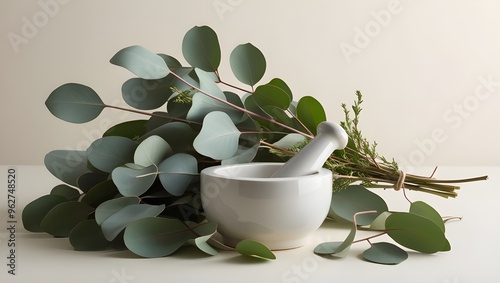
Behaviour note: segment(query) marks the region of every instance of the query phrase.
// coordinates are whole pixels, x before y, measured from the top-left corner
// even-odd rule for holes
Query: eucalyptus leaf
[[[415,214],[400,212],[393,213],[386,219],[386,227],[388,235],[395,241],[401,245],[414,250],[424,253],[434,253],[442,250],[446,245],[447,240],[446,239],[443,230],[431,220]]]
[[[286,91],[274,85],[270,84],[267,84],[258,86],[253,94],[254,98],[257,103],[261,108],[266,109],[271,106],[279,107],[277,108],[284,110],[288,109],[292,100],[289,95]]]
[[[160,53],[160,54],[157,55],[160,56],[165,62],[170,70],[172,70],[172,71],[182,67],[181,63],[175,58],[169,55]]]
[[[73,123],[84,123],[92,120],[99,116],[99,115],[106,106],[95,91],[91,87],[76,83],[66,83],[57,88],[50,94],[45,103],[46,106],[53,115],[65,121]]]
[[[110,174],[105,174],[90,172],[89,172],[82,174],[77,180],[77,187],[85,193],[89,192],[90,189],[96,185],[108,179],[109,175]]]
[[[172,94],[171,85],[175,77],[172,75],[167,75],[166,77],[156,80],[147,80],[139,78],[131,78],[122,85],[122,97],[127,104],[137,109],[144,110],[150,110],[158,108],[165,104]]]
[[[134,154],[137,147],[137,143],[125,137],[113,136],[107,136],[99,139],[93,142],[87,150],[87,157],[91,164],[101,171],[110,173],[117,167],[127,163],[133,162]]]
[[[113,64],[123,67],[143,79],[151,80],[164,78],[169,74],[170,70],[162,57],[152,52],[141,46],[134,45],[136,46],[130,46],[122,49],[113,56],[110,61]]]
[[[314,249],[314,253],[320,255],[330,255],[336,257],[344,257],[348,254],[355,237],[357,229],[356,225],[353,225],[350,232],[346,238],[343,242],[325,242],[320,244]]]
[[[334,214],[345,220],[352,222],[354,215],[359,212],[374,210],[378,213],[362,214],[357,216],[356,220],[358,225],[368,225],[381,213],[388,210],[387,204],[385,202],[380,196],[359,185],[351,185],[342,191],[333,193],[331,204],[331,209]]]
[[[280,90],[288,95],[290,101],[289,105],[293,100],[293,95],[291,90],[289,87],[282,79],[278,78],[273,78],[268,84],[276,87],[280,89]],[[291,106],[290,104],[289,107]]]
[[[445,232],[445,227],[443,219],[439,213],[436,210],[426,203],[422,201],[416,201],[411,203],[409,211],[410,213],[422,216],[423,217],[427,218],[432,221]]]
[[[304,96],[298,101],[297,108],[297,116],[310,131],[315,135],[316,135],[317,126],[322,122],[326,121],[326,115],[324,110],[320,102],[313,97],[309,96]]]
[[[235,248],[237,252],[241,254],[241,255],[259,258],[268,260],[272,260],[276,259],[276,257],[274,253],[268,248],[264,245],[263,244],[256,241],[250,240],[246,239],[248,240],[243,240],[238,243]]]
[[[138,165],[146,167],[154,164],[157,165],[163,161],[166,157],[173,154],[173,151],[169,144],[162,138],[158,136],[154,135],[149,137],[140,143],[136,150],[134,154],[134,163]]]
[[[143,257],[160,257],[167,256],[175,252],[189,240],[195,237],[194,233],[184,224],[180,220],[176,219],[153,217],[149,217],[138,220],[131,223],[126,227],[124,235],[124,241],[127,248],[134,253]]]
[[[96,208],[95,213],[95,220],[98,225],[100,225],[111,216],[120,210],[127,206],[134,204],[139,204],[140,200],[138,197],[121,197],[106,201],[101,204]]]
[[[65,197],[58,195],[51,194],[42,196],[32,201],[26,205],[22,211],[22,222],[24,227],[27,231],[34,232],[42,232],[45,230],[41,227],[41,223],[47,213],[58,204],[68,201]]]
[[[47,233],[57,237],[67,237],[70,233],[73,228],[79,223],[87,219],[94,210],[94,208],[82,202],[74,201],[60,203],[52,208],[45,216],[41,222],[41,226],[43,230]]]
[[[383,264],[391,265],[398,264],[404,261],[408,258],[408,253],[397,246],[390,243],[384,242],[377,243],[373,243],[370,248],[364,251],[362,255],[366,260],[376,263]]]
[[[115,197],[119,192],[116,186],[112,180],[107,180],[97,184],[88,191],[81,200],[81,202],[85,203],[93,207],[98,207],[102,203],[106,201]]]
[[[209,26],[197,26],[190,29],[184,36],[182,44],[182,52],[185,59],[191,66],[196,67],[208,72],[212,72],[218,69],[221,58],[221,52],[217,35]]]
[[[151,165],[147,167],[139,166],[132,166],[136,164],[126,164],[125,166],[121,166],[114,169],[111,175],[112,179],[118,190],[123,196],[133,196],[137,197],[145,193],[153,184],[157,177],[158,169],[156,165]]]
[[[385,211],[378,215],[371,223],[369,227],[371,228],[369,229],[380,230],[382,231],[386,229],[385,224],[386,219],[393,213],[391,212]]]
[[[203,155],[219,160],[227,159],[235,155],[238,149],[238,142],[241,132],[236,127],[229,116],[225,112],[216,111],[208,114],[204,119],[201,131],[195,139],[193,145],[197,152]]]
[[[208,240],[217,232],[217,224],[213,222],[207,222],[199,224],[195,223],[193,225],[189,225],[193,232],[198,236],[195,238],[188,240],[188,243],[197,247],[202,251],[207,254],[212,255],[217,255],[218,251],[208,244]]]
[[[248,147],[238,146],[238,150],[236,151],[235,155],[227,159],[222,160],[220,164],[225,165],[247,163],[251,162],[255,157],[257,155],[260,145],[258,142],[251,147]]]
[[[278,141],[272,144],[277,147],[286,149],[290,149],[298,145],[303,144],[306,142],[307,138],[300,134],[294,133],[290,133],[285,136]]]
[[[191,150],[193,149],[192,145],[197,133],[187,124],[182,122],[170,122],[156,128],[150,131],[139,139],[137,141],[141,142],[150,137],[154,135],[160,136],[162,138],[170,145],[175,152],[193,151]]]
[[[88,219],[77,224],[71,231],[69,235],[69,240],[74,249],[78,251],[97,251],[104,250],[110,246],[110,242],[105,238],[100,227],[94,219]]]
[[[188,186],[198,175],[197,159],[191,155],[183,153],[177,153],[164,160],[158,167],[159,172],[158,172],[160,181],[167,192],[175,196],[180,196],[184,193]]]
[[[149,217],[154,217],[159,215],[165,208],[164,204],[160,205],[138,204],[129,204],[108,217],[100,225],[103,233],[106,239],[110,241],[114,239],[128,224],[136,220]]]
[[[63,197],[67,200],[77,200],[80,196],[80,192],[76,189],[64,184],[63,184],[55,186],[51,191],[50,194],[53,195],[58,195]]]
[[[146,133],[146,125],[149,120],[131,120],[133,121],[128,121],[120,123],[110,128],[104,133],[103,132],[103,137],[112,136],[119,136],[127,138],[134,140]]]
[[[234,75],[241,82],[248,85],[253,86],[262,78],[265,72],[266,68],[266,61],[264,56],[260,50],[250,43],[248,43],[239,45],[231,52],[229,60],[230,60],[230,65]]]
[[[80,176],[90,171],[87,167],[87,156],[85,151],[67,150],[55,150],[50,152],[45,156],[44,161],[45,166],[48,170],[51,173],[57,178],[62,181],[68,184],[73,186],[77,186],[77,181]]]

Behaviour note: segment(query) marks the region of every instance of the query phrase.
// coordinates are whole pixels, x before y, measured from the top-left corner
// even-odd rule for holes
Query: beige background
[[[111,65],[108,60],[121,48],[137,44],[156,52],[167,53],[183,61],[180,44],[186,31],[196,25],[209,25],[218,33],[223,53],[223,61],[219,71],[226,80],[235,82],[228,66],[228,58],[232,49],[240,43],[252,42],[266,55],[268,68],[262,83],[279,76],[290,85],[296,100],[304,95],[313,95],[322,102],[331,121],[342,120],[341,103],[352,103],[357,89],[363,92],[365,101],[361,124],[366,137],[379,143],[379,151],[409,167],[420,165],[500,165],[500,136],[497,124],[500,120],[500,32],[500,1],[412,1],[408,0],[346,1],[288,1],[238,0],[176,1],[170,0],[138,1],[56,0],[20,1],[0,0],[1,95],[0,124],[1,129],[0,164],[42,164],[44,155],[53,149],[84,149],[110,125],[135,116],[106,109],[98,119],[90,123],[77,125],[58,120],[49,113],[44,104],[50,92],[63,83],[76,82],[92,86],[106,103],[122,105],[120,85],[133,75],[124,69]]]

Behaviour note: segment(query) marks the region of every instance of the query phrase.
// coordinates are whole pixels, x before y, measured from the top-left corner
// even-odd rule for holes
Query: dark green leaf
[[[326,115],[324,110],[320,102],[313,97],[309,96],[304,96],[298,101],[297,108],[297,116],[300,121],[315,135],[316,134],[317,126],[322,122],[326,121]]]
[[[198,176],[197,159],[191,155],[183,153],[177,153],[164,160],[158,167],[159,173],[159,179],[166,191],[175,196],[181,196],[185,191],[190,183]]]
[[[103,137],[110,136],[119,136],[127,138],[134,140],[146,133],[146,125],[149,120],[134,120],[132,121],[127,121],[116,125],[108,129],[103,135]]]
[[[235,248],[237,252],[243,255],[248,256],[271,260],[277,259],[276,258],[276,257],[272,251],[264,245],[258,242],[251,240],[242,240],[237,244]]]
[[[102,232],[101,228],[94,219],[89,219],[81,222],[73,228],[69,236],[69,240],[74,249],[78,251],[97,251],[104,250],[110,246],[110,242],[106,240]]]
[[[291,99],[287,93],[282,89],[278,87],[271,84],[266,84],[258,86],[252,96],[254,96],[255,100],[260,107],[264,109],[269,113],[268,108],[272,106],[277,107],[283,110],[287,110],[291,102]]]
[[[432,221],[419,215],[401,212],[393,213],[386,219],[386,227],[388,235],[395,241],[401,245],[414,250],[424,253],[433,253],[443,250],[446,244],[446,239],[443,230]]]
[[[268,84],[276,87],[287,94],[291,103],[293,100],[293,95],[291,90],[288,86],[282,79],[278,78],[273,78]]]
[[[388,210],[387,204],[385,202],[380,196],[359,185],[351,185],[342,191],[333,193],[331,205],[331,209],[334,214],[345,220],[352,222],[354,214],[360,212],[374,210],[378,213],[374,213],[358,215],[356,219],[358,225],[368,225],[381,213]]]
[[[58,195],[63,197],[67,200],[77,200],[80,196],[80,192],[76,189],[66,185],[63,184],[55,186],[51,191],[50,194],[53,195]]]
[[[64,182],[70,185],[75,186],[77,185],[77,181],[80,176],[88,172],[90,172],[87,167],[87,156],[85,151],[67,150],[55,150],[50,152],[45,156],[44,161],[45,166],[55,177]]]
[[[158,127],[141,137],[138,141],[141,142],[153,135],[159,136],[165,140],[172,148],[176,152],[191,151],[193,142],[197,134],[188,124],[180,122],[170,122]]]
[[[230,57],[230,65],[234,75],[241,82],[248,85],[253,86],[262,78],[265,72],[266,68],[266,61],[264,56],[261,51],[250,43],[249,43],[239,45],[231,52]]]
[[[161,53],[157,55],[160,56],[165,62],[170,70],[174,70],[179,68],[182,67],[181,63],[175,58],[169,55],[163,54],[162,55]]]
[[[208,72],[212,72],[218,69],[221,58],[221,52],[217,35],[210,27],[204,26],[196,26],[189,30],[184,36],[182,44],[182,52],[185,59],[191,66],[196,67]]]
[[[113,56],[110,61],[112,64],[124,67],[142,79],[154,80],[166,77],[170,71],[164,59],[160,56],[148,50],[141,46],[131,46],[122,49]]]
[[[439,213],[436,210],[426,203],[422,201],[417,201],[412,203],[411,203],[410,207],[409,212],[413,214],[419,215],[423,217],[427,218],[432,221],[439,227],[443,230],[443,233],[445,231],[445,227],[443,219]]]
[[[34,200],[26,205],[22,212],[22,220],[24,227],[27,231],[34,232],[42,232],[44,231],[40,225],[43,219],[50,210],[59,204],[67,201],[67,198],[57,195],[46,195],[38,198]]]
[[[78,178],[77,183],[79,189],[86,193],[88,193],[90,190],[92,188],[98,184],[108,179],[109,175],[110,174],[105,174],[90,172],[86,172],[88,173],[83,174]]]
[[[126,245],[129,250],[138,255],[144,257],[161,257],[170,255],[184,245],[187,241],[195,236],[193,232],[184,224],[180,220],[155,217],[151,217],[138,220],[131,223],[125,228],[124,239]]]
[[[56,117],[71,123],[84,123],[92,120],[99,116],[99,115],[106,106],[95,91],[89,87],[81,84],[73,83],[68,83],[63,85],[62,85],[56,89],[50,94],[45,103],[50,112]]]
[[[93,207],[97,207],[102,203],[106,201],[115,197],[119,192],[112,180],[106,180],[96,185],[89,190],[82,199],[81,201]]]
[[[49,234],[58,237],[67,237],[70,233],[73,228],[79,223],[87,219],[90,213],[94,212],[94,208],[82,202],[74,201],[64,202],[57,205],[48,212],[42,221],[41,224],[42,229]]]
[[[201,154],[217,160],[223,160],[232,157],[237,152],[239,139],[241,132],[236,127],[229,116],[223,112],[218,111],[207,114],[204,120],[201,131],[195,139],[193,145],[197,152]]]
[[[107,136],[109,137],[104,137],[93,142],[87,150],[87,157],[91,164],[98,169],[104,172],[110,173],[117,167],[134,161],[133,160],[134,153],[137,147],[137,143],[125,137],[113,136]]]
[[[133,196],[137,197],[145,193],[153,184],[156,179],[158,170],[156,166],[152,165],[148,167],[138,166],[134,164],[127,164],[124,166],[118,167],[114,169],[111,175],[112,179],[118,190],[123,196]]]
[[[367,260],[375,263],[391,265],[398,264],[404,261],[408,258],[408,253],[397,246],[390,243],[384,242],[378,242],[380,243],[375,243],[371,245],[371,247],[363,252],[363,257]]]

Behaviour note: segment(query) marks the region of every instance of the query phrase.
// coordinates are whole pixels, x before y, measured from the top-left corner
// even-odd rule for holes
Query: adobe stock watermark
[[[491,74],[486,77],[482,76],[478,77],[478,82],[473,93],[463,98],[462,100],[445,110],[442,116],[443,122],[449,127],[437,127],[432,130],[427,138],[414,140],[415,147],[407,156],[399,156],[398,160],[403,164],[404,164],[405,170],[412,171],[414,166],[420,166],[424,164],[426,159],[434,153],[438,147],[448,140],[448,134],[450,130],[455,131],[461,127],[466,119],[469,119],[480,107],[480,105],[497,93],[500,86],[500,81],[495,81]]]
[[[70,2],[70,0],[39,0],[38,3],[39,9],[29,17],[25,16],[21,18],[22,25],[18,33],[14,32],[10,32],[6,35],[9,41],[12,48],[16,54],[20,52],[20,47],[27,44],[38,35],[39,31],[43,28],[47,26],[51,19],[58,15],[62,6]]]
[[[214,0],[212,3],[213,7],[219,18],[222,22],[224,19],[224,15],[227,13],[233,12],[234,11],[236,7],[240,6],[243,2],[243,0]]]
[[[113,276],[109,279],[108,283],[128,283],[133,282],[133,281],[135,278],[135,276],[128,275],[125,268],[122,268],[120,272],[114,269],[111,272]]]
[[[361,27],[358,26],[354,28],[354,35],[350,44],[344,41],[339,44],[339,47],[347,61],[350,63],[353,55],[360,54],[365,48],[369,46],[373,39],[380,35],[383,29],[387,28],[392,21],[393,16],[397,15],[403,11],[403,7],[399,0],[392,0],[387,4],[386,8],[378,11],[372,10],[370,13],[372,19],[367,22]]]

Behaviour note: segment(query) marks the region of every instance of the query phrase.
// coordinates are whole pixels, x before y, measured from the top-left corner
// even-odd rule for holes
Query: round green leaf
[[[146,133],[146,125],[149,120],[134,120],[132,121],[127,121],[116,125],[110,128],[104,133],[103,132],[103,137],[112,136],[119,136],[128,138],[134,140],[139,137]]]
[[[267,108],[272,107],[278,107],[279,109],[286,110],[289,106],[291,102],[291,99],[287,93],[282,89],[271,84],[267,84],[258,86],[252,96],[254,96],[255,100],[260,107],[266,110],[270,114]]]
[[[145,140],[140,143],[136,150],[134,154],[134,163],[138,165],[146,167],[154,164],[157,165],[167,157],[173,153],[173,151],[169,144],[162,138],[158,136],[154,135],[149,137]]]
[[[235,164],[247,163],[252,161],[254,159],[258,152],[260,145],[260,143],[256,143],[251,147],[238,146],[238,149],[234,156],[231,157],[227,159],[222,160],[221,163],[222,165]]]
[[[76,189],[66,185],[62,184],[60,185],[58,185],[53,188],[50,193],[52,195],[58,195],[63,197],[67,199],[68,200],[77,200],[80,196],[80,192]]]
[[[161,205],[137,204],[130,204],[120,209],[108,217],[100,224],[102,231],[104,235],[107,240],[111,241],[130,223],[136,220],[149,217],[153,217],[158,216],[165,208],[165,204]]]
[[[217,160],[222,160],[234,156],[238,148],[238,143],[241,132],[236,127],[229,116],[225,112],[216,111],[208,114],[203,121],[202,129],[194,141],[193,145],[197,152],[201,154]]]
[[[276,87],[280,89],[280,90],[288,95],[290,102],[293,101],[293,95],[291,90],[289,87],[282,79],[278,78],[273,78],[268,84]]]
[[[341,191],[333,193],[331,204],[331,209],[334,214],[345,220],[352,222],[354,214],[364,211],[374,210],[378,213],[362,214],[357,216],[356,221],[358,225],[368,225],[381,213],[388,210],[387,204],[385,202],[380,196],[359,185],[351,185]]]
[[[197,247],[202,251],[210,255],[217,255],[218,251],[208,244],[207,242],[217,231],[217,227],[216,223],[212,222],[207,222],[200,224],[194,223],[193,225],[189,225],[193,231],[198,237],[188,240],[188,244],[189,243]]]
[[[45,103],[50,112],[56,117],[68,122],[75,123],[84,123],[92,120],[99,116],[99,115],[106,106],[95,91],[89,87],[81,84],[73,83],[69,83],[62,85],[56,89],[50,94]]]
[[[97,224],[101,224],[112,215],[117,212],[123,208],[132,204],[138,204],[141,200],[137,197],[121,197],[119,198],[111,199],[102,203],[96,208],[95,215],[95,219]]]
[[[154,164],[148,167],[136,166],[132,167],[133,164],[126,164],[128,165],[115,168],[111,174],[112,180],[118,189],[120,193],[124,196],[139,196],[145,193],[153,184],[156,179],[157,173],[157,168]]]
[[[164,78],[168,75],[170,71],[164,59],[160,56],[148,50],[141,46],[131,46],[122,49],[113,56],[110,61],[111,63],[125,68],[141,78],[151,80]]]
[[[189,154],[181,153],[177,153],[164,160],[158,167],[159,173],[159,179],[166,191],[175,196],[181,196],[186,190],[188,186],[192,181],[198,174],[197,159]]]
[[[96,185],[89,190],[81,200],[83,202],[93,207],[98,207],[102,203],[106,201],[115,197],[119,192],[112,180],[106,180]]]
[[[445,225],[443,219],[439,213],[436,210],[426,203],[422,201],[418,201],[411,203],[409,211],[410,213],[422,216],[423,217],[427,218],[432,221],[439,227],[443,230],[444,233],[445,229]]]
[[[264,245],[258,242],[251,240],[242,240],[237,244],[235,248],[237,252],[243,255],[248,256],[265,259],[272,260],[276,259],[276,257],[272,251]]]
[[[297,116],[300,121],[315,135],[316,133],[317,127],[321,122],[326,121],[326,115],[324,110],[320,102],[313,97],[309,96],[304,96],[298,101],[297,108]]]
[[[150,110],[158,108],[165,104],[172,94],[171,85],[175,76],[169,75],[161,79],[155,80],[147,80],[139,78],[131,78],[122,85],[122,97],[127,104],[137,109],[146,110]]]
[[[94,219],[89,219],[81,222],[72,229],[69,236],[69,240],[74,249],[78,251],[97,251],[104,250],[110,246],[110,242],[106,240],[102,232],[101,228]]]
[[[192,145],[197,133],[191,128],[188,124],[180,122],[170,122],[163,125],[152,130],[140,138],[138,141],[141,142],[153,135],[159,136],[165,140],[172,148],[176,152],[188,151],[192,150]]]
[[[432,221],[419,215],[401,212],[393,213],[386,219],[386,227],[388,235],[395,241],[401,245],[414,250],[424,253],[433,253],[443,250],[446,244],[446,239],[443,230]]]
[[[94,212],[94,208],[90,206],[85,203],[76,201],[72,201],[68,202],[64,202],[57,205],[48,212],[42,221],[41,224],[42,229],[49,234],[58,237],[67,237],[70,233],[73,228],[79,223],[87,219],[90,213]]]
[[[65,197],[57,195],[46,195],[38,198],[34,200],[26,205],[22,212],[22,220],[24,228],[28,231],[33,232],[42,232],[44,231],[41,226],[41,222],[48,212],[57,205],[67,201]]]
[[[199,78],[200,82],[200,89],[206,93],[200,93],[202,92],[195,93],[192,99],[192,105],[187,114],[187,120],[202,121],[205,116],[210,113],[216,111],[220,111],[224,112],[231,117],[233,121],[240,121],[242,114],[242,112],[220,101],[227,101],[226,95],[223,92],[216,84],[212,73],[208,73],[198,69],[195,70]]]
[[[80,176],[90,171],[87,166],[87,156],[85,151],[65,150],[55,150],[50,152],[45,156],[44,160],[44,164],[47,169],[51,173],[57,178],[62,181],[68,184],[73,186],[77,186],[77,181]]]
[[[86,172],[88,173],[83,174],[78,178],[77,183],[78,188],[84,192],[87,193],[95,186],[100,183],[103,182],[108,179],[109,175],[110,174],[105,174],[90,172]]]
[[[125,244],[129,250],[138,255],[144,257],[161,257],[170,255],[184,245],[187,241],[195,236],[193,232],[184,224],[180,220],[174,219],[154,217],[149,217],[138,220],[131,223],[125,228],[124,239]]]
[[[182,52],[185,59],[191,66],[196,67],[208,72],[212,72],[218,69],[221,58],[221,52],[217,35],[209,26],[195,26],[186,33],[183,39],[182,46]]]
[[[127,163],[133,162],[134,153],[137,147],[137,143],[125,137],[113,136],[107,136],[99,139],[93,142],[87,150],[87,158],[92,165],[98,169],[104,172],[110,173],[117,167]]]
[[[373,243],[370,248],[364,251],[362,255],[367,260],[376,263],[391,265],[398,264],[404,261],[408,258],[408,253],[397,246],[390,243],[385,242]]]
[[[181,63],[175,58],[169,55],[163,54],[162,55],[161,53],[157,55],[160,56],[165,62],[170,70],[174,70],[178,68],[182,67]]]
[[[248,85],[253,86],[262,78],[265,72],[266,68],[266,61],[264,56],[262,52],[257,48],[250,43],[249,43],[239,45],[231,52],[230,57],[230,65],[233,72],[236,78],[241,82]]]
[[[314,250],[315,253],[319,255],[331,255],[337,257],[345,257],[349,252],[357,231],[357,226],[353,225],[350,232],[346,238],[343,242],[327,242],[319,244]]]

